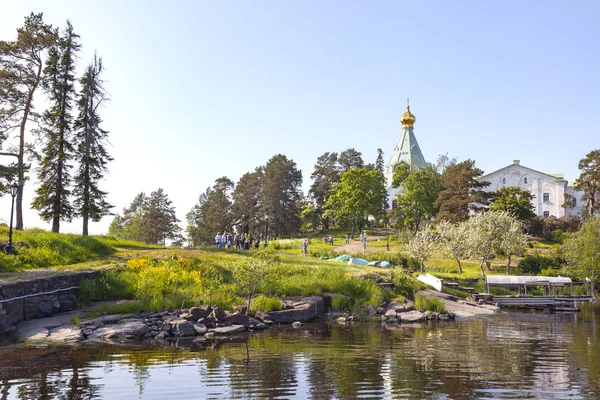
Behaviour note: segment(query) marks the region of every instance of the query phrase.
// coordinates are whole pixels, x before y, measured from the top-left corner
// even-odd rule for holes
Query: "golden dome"
[[[403,127],[413,127],[416,121],[416,117],[410,112],[410,108],[407,104],[407,108],[405,113],[401,116],[400,121]]]

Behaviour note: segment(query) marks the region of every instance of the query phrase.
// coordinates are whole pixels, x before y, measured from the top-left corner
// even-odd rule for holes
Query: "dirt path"
[[[336,253],[357,254],[363,253],[363,245],[359,238],[357,234],[354,239],[350,239],[350,243],[339,246],[333,249]],[[368,244],[371,242],[376,242],[382,239],[386,240],[384,239],[389,235],[394,233],[387,230],[374,230],[371,235],[367,235],[367,245],[366,252],[369,253],[370,252],[381,251],[381,247],[374,248]],[[342,238],[342,242],[344,242],[346,238]]]

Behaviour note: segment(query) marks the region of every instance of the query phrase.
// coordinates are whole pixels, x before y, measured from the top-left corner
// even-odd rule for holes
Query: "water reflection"
[[[135,398],[145,399],[226,398],[246,399],[263,398],[306,398],[317,399],[394,398],[468,399],[483,398],[546,399],[550,398],[575,399],[600,398],[600,345],[598,341],[598,309],[589,308],[578,314],[537,314],[511,313],[483,319],[451,322],[440,325],[390,326],[371,324],[344,326],[333,324],[308,324],[298,330],[285,325],[259,334],[214,341],[183,339],[156,348],[141,344],[123,346],[87,343],[77,346],[31,346],[19,345],[0,348],[0,399],[106,399]]]

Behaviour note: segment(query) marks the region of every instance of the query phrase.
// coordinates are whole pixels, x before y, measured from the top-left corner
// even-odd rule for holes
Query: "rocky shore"
[[[152,339],[162,341],[172,338],[189,337],[202,337],[206,339],[241,334],[265,329],[274,324],[292,324],[299,327],[305,322],[320,319],[327,319],[343,324],[364,320],[384,322],[388,325],[434,321],[452,320],[458,317],[469,317],[496,312],[493,306],[480,306],[457,301],[450,297],[442,298],[448,311],[441,313],[416,311],[410,301],[402,302],[392,301],[381,307],[368,306],[364,315],[359,316],[346,313],[331,312],[330,307],[331,295],[287,298],[282,300],[283,309],[277,311],[267,312],[257,312],[254,317],[246,316],[243,310],[231,313],[218,307],[200,306],[186,309],[153,313],[107,315],[89,319],[83,319],[76,327],[71,320],[72,313],[48,318],[22,322],[16,327],[20,340],[64,342],[91,341],[148,340]]]

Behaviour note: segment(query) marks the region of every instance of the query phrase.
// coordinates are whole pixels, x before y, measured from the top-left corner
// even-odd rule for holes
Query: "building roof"
[[[564,174],[550,174],[546,173],[521,165],[519,160],[514,160],[513,163],[497,170],[477,178],[477,180],[481,181],[494,174],[515,166],[525,170],[543,175],[558,181],[564,181]]]
[[[486,275],[486,284],[494,286],[513,286],[524,285],[531,286],[546,285],[550,284],[555,285],[560,285],[571,284],[572,280],[567,277],[557,277],[535,276],[502,276]]]

